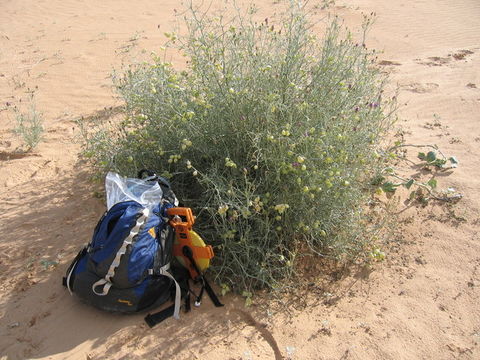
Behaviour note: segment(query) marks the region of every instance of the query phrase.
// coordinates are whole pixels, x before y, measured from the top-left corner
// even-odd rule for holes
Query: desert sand
[[[143,323],[144,314],[125,316],[103,313],[82,304],[61,286],[61,276],[80,247],[87,242],[104,207],[89,179],[89,169],[79,158],[80,140],[77,122],[82,117],[106,119],[122,105],[112,90],[111,72],[145,49],[147,54],[163,45],[163,33],[175,27],[175,8],[182,6],[177,1],[3,0],[0,4],[0,359],[365,359],[480,359],[480,169],[480,2],[476,0],[433,0],[411,1],[339,0],[328,10],[337,14],[356,32],[364,14],[376,13],[377,17],[366,44],[379,52],[379,63],[391,78],[391,88],[399,87],[399,121],[406,144],[437,144],[445,154],[457,156],[460,166],[438,178],[440,188],[454,188],[465,196],[452,206],[433,202],[425,207],[398,205],[400,220],[394,240],[383,246],[387,260],[370,268],[353,269],[339,280],[331,274],[317,276],[308,289],[286,299],[286,304],[260,302],[246,309],[241,298],[230,295],[224,296],[225,308],[215,309],[207,299],[201,307],[177,321],[171,318],[152,330]],[[15,125],[14,106],[24,111],[33,92],[36,106],[45,119],[45,138],[31,154],[15,153],[21,141],[11,133]],[[273,13],[279,5],[273,0],[257,1],[263,15]],[[408,157],[414,160],[416,151],[409,150]],[[414,174],[414,167],[403,170]],[[327,13],[317,9],[320,17]]]

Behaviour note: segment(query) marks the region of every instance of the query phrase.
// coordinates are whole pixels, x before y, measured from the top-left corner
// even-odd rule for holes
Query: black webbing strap
[[[223,307],[224,305],[219,300],[217,296],[204,276],[202,275],[204,282],[205,289],[207,292],[207,293],[215,306],[218,307]]]
[[[205,277],[199,269],[193,257],[193,253],[192,249],[188,246],[184,246],[182,249],[182,253],[187,257],[197,273],[200,277],[203,282],[203,287],[204,287],[213,303],[216,307],[221,307],[225,305],[221,303],[213,290]]]
[[[185,299],[185,312],[187,312],[191,311],[190,295],[190,291],[187,291],[187,293]]]
[[[159,323],[166,319],[174,315],[174,309],[175,305],[171,305],[171,306],[163,310],[153,314],[149,314],[145,317],[145,321],[150,328],[152,328]]]
[[[183,293],[185,293],[185,312],[189,312],[191,310],[190,299],[190,291],[188,273],[187,269],[182,268],[181,272],[177,267],[177,280]],[[151,328],[158,324],[169,317],[173,316],[174,312],[174,305],[171,306],[153,314],[149,314],[144,318],[149,327]]]
[[[198,297],[196,297],[196,302],[200,302],[205,289],[213,303],[216,307],[220,307],[224,306],[219,300],[217,296],[213,290],[205,277],[199,269],[193,257],[193,253],[190,247],[184,246],[182,250],[183,254],[188,258],[195,270],[199,275],[202,282],[202,288],[200,293]],[[169,317],[173,316],[174,312],[174,305],[171,306],[154,314],[149,314],[145,317],[145,321],[151,329],[158,324]],[[183,290],[186,290],[185,300],[185,312],[189,312],[191,310],[189,281],[187,277],[183,281],[179,279],[180,286],[186,284],[186,289],[184,287]]]

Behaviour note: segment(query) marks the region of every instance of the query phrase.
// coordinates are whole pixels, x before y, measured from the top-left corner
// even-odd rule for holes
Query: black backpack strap
[[[138,172],[137,176],[139,179],[143,179],[145,174],[148,177],[155,177],[156,179],[156,175],[153,171],[146,169],[142,169]]]
[[[143,169],[138,172],[137,176],[139,179],[146,179],[153,181],[157,182],[161,188],[163,192],[163,198],[172,204],[178,207],[178,200],[175,195],[168,180],[163,177],[157,175],[154,171],[147,169]],[[147,177],[145,178],[145,174]]]
[[[196,263],[194,258],[193,257],[193,253],[192,249],[188,246],[184,246],[182,250],[183,254],[187,257],[202,281],[203,283],[201,294],[203,293],[203,289],[207,290],[206,291],[213,303],[216,307],[220,307],[225,306],[219,300],[217,296],[211,287],[206,278],[202,273]],[[199,294],[199,300],[197,300],[197,302],[202,298]]]
[[[200,274],[200,279],[202,282],[202,287],[199,295],[195,297],[195,305],[199,307],[204,290],[206,291],[214,305],[217,307],[221,307],[225,305],[221,303],[205,277],[200,271],[196,263],[193,258],[192,250],[186,245],[183,249],[184,254],[191,262],[198,274]],[[177,274],[177,280],[180,285],[182,292],[185,291],[185,312],[189,312],[191,308],[190,301],[190,293],[192,292],[189,285],[189,272],[183,267],[180,269],[176,268]],[[145,321],[150,328],[153,327],[174,314],[174,305],[171,306],[154,314],[149,314],[145,317]]]
[[[202,275],[203,280],[205,289],[211,300],[215,306],[216,307],[223,307],[224,305],[219,300],[217,296],[204,276]]]
[[[144,319],[148,326],[151,328],[162,322],[168,318],[173,316],[174,315],[175,305],[172,305],[156,313],[152,314],[148,314]],[[190,303],[190,293],[188,290],[187,293],[185,297],[185,312],[189,312],[191,310]]]
[[[86,245],[80,250],[68,268],[66,272],[66,274],[62,279],[62,285],[68,288],[71,293],[72,284],[70,283],[71,281],[71,276],[74,269],[74,268],[80,259],[86,255],[88,247],[88,245]]]
[[[190,295],[190,291],[188,291],[186,296],[185,299],[185,312],[190,312],[191,310]]]
[[[156,313],[152,314],[148,314],[144,319],[147,324],[150,328],[152,328],[159,323],[166,319],[174,315],[174,309],[175,305],[171,305],[165,309]]]
[[[182,267],[172,267],[172,272],[176,280],[180,287],[182,295],[185,297],[185,312],[189,312],[191,310],[190,303],[190,296],[189,275],[188,271]],[[173,305],[153,314],[149,314],[144,318],[147,325],[151,328],[158,324],[164,320],[174,315],[175,306]]]

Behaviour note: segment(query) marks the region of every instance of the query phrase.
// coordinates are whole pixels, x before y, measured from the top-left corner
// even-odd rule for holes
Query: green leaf
[[[422,152],[419,152],[417,156],[420,160],[425,160],[426,158],[426,154]]]
[[[437,159],[436,154],[435,152],[431,151],[427,153],[426,157],[426,161],[430,163],[435,161]]]
[[[221,286],[221,292],[222,296],[225,296],[229,291],[230,293],[230,287],[226,284],[222,283]]]
[[[249,298],[252,297],[252,293],[248,291],[243,291],[242,294],[242,296],[247,297],[245,298]]]
[[[385,182],[385,177],[384,177],[380,175],[379,175],[375,177],[371,180],[371,185],[376,186],[380,185],[384,180]]]
[[[409,200],[414,200],[416,196],[416,191],[412,191],[409,196]]]
[[[410,189],[412,185],[413,185],[415,181],[412,179],[409,180],[409,181],[404,184],[404,186],[408,189]]]
[[[388,192],[392,193],[396,191],[396,187],[399,186],[391,182],[386,182],[382,184],[382,189],[384,192]]]
[[[453,156],[448,159],[451,163],[454,168],[458,166],[459,163],[456,157],[454,156]]]
[[[447,161],[443,159],[436,159],[435,161],[430,164],[433,165],[439,168],[443,168],[443,167],[446,163]]]
[[[435,179],[430,179],[427,183],[427,185],[431,187],[433,189],[435,189],[437,186],[437,180]]]

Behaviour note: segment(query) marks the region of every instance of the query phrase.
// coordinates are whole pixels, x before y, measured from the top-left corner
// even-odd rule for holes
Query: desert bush
[[[40,113],[36,109],[35,105],[32,98],[29,108],[28,112],[21,112],[17,110],[15,114],[16,124],[14,129],[14,133],[21,138],[23,142],[26,147],[26,151],[30,151],[34,149],[42,139],[43,134],[44,130],[43,125],[43,119]]]
[[[166,34],[169,39],[162,56],[154,55],[152,62],[132,65],[115,83],[126,104],[126,116],[120,124],[98,127],[87,139],[85,153],[101,171],[113,169],[125,175],[133,175],[141,168],[156,169],[171,180],[177,195],[185,205],[193,208],[197,215],[197,231],[215,248],[216,257],[212,267],[217,281],[225,287],[246,291],[260,287],[277,288],[280,280],[292,274],[299,256],[309,254],[339,258],[350,258],[365,250],[374,234],[367,221],[365,203],[371,193],[368,181],[377,170],[382,159],[378,148],[392,121],[391,101],[382,98],[385,79],[374,64],[373,57],[361,40],[357,43],[337,20],[332,20],[321,40],[313,33],[308,14],[303,8],[292,5],[283,18],[273,24],[267,19],[257,23],[252,12],[238,13],[230,19],[209,16],[191,8],[185,18],[187,35]],[[171,46],[183,53],[188,61],[186,70],[178,70],[164,59]]]

